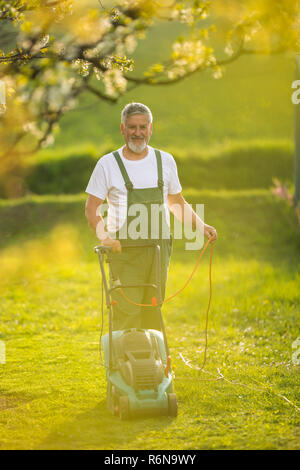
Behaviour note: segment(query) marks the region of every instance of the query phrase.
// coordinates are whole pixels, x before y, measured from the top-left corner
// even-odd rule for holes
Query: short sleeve
[[[89,194],[93,195],[103,200],[105,200],[108,193],[108,189],[107,180],[104,169],[100,160],[99,160],[96,165],[91,176],[85,191]]]
[[[170,155],[170,175],[168,187],[168,194],[177,194],[181,192],[182,191],[182,187],[180,183],[177,170],[177,166],[173,156]]]

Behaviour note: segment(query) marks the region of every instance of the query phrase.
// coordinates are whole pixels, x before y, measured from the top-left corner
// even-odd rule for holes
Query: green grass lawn
[[[208,298],[208,273],[209,251],[205,254],[193,279],[180,296],[166,304],[163,310],[175,374],[175,386],[179,404],[178,418],[162,417],[122,422],[107,411],[105,399],[106,391],[105,372],[99,363],[100,303],[100,274],[93,248],[96,242],[83,217],[85,195],[29,197],[18,201],[1,202],[1,232],[10,235],[1,239],[1,339],[6,345],[6,364],[0,365],[0,448],[6,449],[299,449],[299,370],[292,360],[292,343],[299,336],[300,286],[300,255],[299,234],[294,217],[284,203],[274,198],[268,189],[229,190],[219,191],[194,189],[184,193],[191,203],[204,202],[206,210],[206,221],[218,227],[219,239],[214,248],[213,269],[213,297],[209,321],[209,338],[207,362],[203,373],[183,363],[182,357],[196,367],[201,365],[203,360],[205,314]],[[179,289],[195,264],[197,253],[184,251],[184,241],[177,240],[175,244],[169,275],[168,295]]]

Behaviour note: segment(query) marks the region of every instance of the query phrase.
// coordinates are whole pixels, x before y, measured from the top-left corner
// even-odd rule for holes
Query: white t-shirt
[[[109,153],[101,157],[98,161],[94,169],[87,186],[86,192],[103,200],[107,199],[108,207],[107,228],[109,232],[115,233],[126,220],[127,212],[127,191],[123,177],[113,154]],[[148,145],[148,152],[147,156],[140,160],[128,160],[123,155],[123,147],[117,150],[123,162],[134,188],[146,188],[157,187],[158,183],[157,162],[154,149]],[[180,193],[182,189],[178,176],[176,163],[172,155],[160,150],[162,158],[162,166],[164,185],[164,203],[167,208],[167,195]],[[168,222],[169,224],[169,211],[167,211]]]

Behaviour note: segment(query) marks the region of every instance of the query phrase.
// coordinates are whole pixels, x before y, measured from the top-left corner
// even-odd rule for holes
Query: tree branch
[[[118,98],[111,97],[107,95],[102,93],[100,90],[96,89],[90,85],[88,83],[85,87],[85,89],[89,91],[95,95],[99,98],[109,102],[112,103],[116,103],[118,100]]]
[[[163,85],[161,86],[175,84],[199,72],[202,72],[211,68],[218,66],[224,66],[229,64],[235,61],[239,58],[244,55],[269,55],[275,55],[283,53],[289,50],[283,47],[276,50],[271,51],[265,50],[252,50],[246,49],[242,46],[235,54],[228,58],[219,60],[214,63],[201,65],[193,70],[175,78],[176,79],[155,80],[155,78],[143,78],[128,76],[126,75],[125,77],[127,81],[134,83],[134,86],[130,90],[136,87],[136,86],[144,84],[154,86]]]

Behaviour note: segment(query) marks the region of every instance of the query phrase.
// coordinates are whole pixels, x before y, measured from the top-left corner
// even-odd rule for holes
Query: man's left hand
[[[212,243],[213,242],[217,240],[217,233],[216,229],[212,226],[205,224],[204,229],[204,234],[207,238],[211,238]]]

